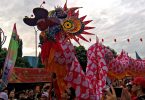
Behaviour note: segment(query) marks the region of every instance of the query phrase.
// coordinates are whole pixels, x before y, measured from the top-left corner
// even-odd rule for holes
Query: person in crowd
[[[110,86],[111,92],[110,90],[106,91],[106,98],[105,96],[106,99],[104,100],[117,100],[116,94],[114,89],[113,86]]]
[[[42,94],[47,92],[48,94],[48,98],[51,98],[52,87],[52,83],[48,83],[44,84],[44,85],[42,89]]]
[[[42,91],[43,92],[47,92],[48,94],[49,100],[51,97],[51,100],[61,99],[59,98],[61,98],[59,89],[57,81],[56,74],[55,73],[51,73],[51,82],[49,83],[47,83],[43,86]]]
[[[62,97],[62,100],[75,100],[76,97],[75,90],[73,87],[68,87],[70,88],[66,88],[65,92],[63,93],[61,97]]]
[[[134,79],[132,83],[131,93],[131,95],[127,89],[125,92],[123,88],[122,96],[120,100],[145,100],[145,78],[143,77],[138,77],[134,78]],[[116,96],[116,94],[112,86],[111,87],[111,91],[113,92],[108,91],[106,97],[107,99],[105,100],[118,100]]]
[[[41,95],[40,100],[49,100],[49,97],[48,92],[43,92]]]
[[[28,89],[26,90],[25,91],[25,98],[28,98],[29,94],[30,89],[29,91]]]
[[[4,92],[8,94],[9,94],[8,88],[7,87],[3,89],[3,93]]]
[[[133,100],[145,100],[145,78],[143,77],[137,77],[133,80],[132,85],[132,90],[131,88],[132,92],[133,93],[136,95],[136,98],[133,98]]]
[[[34,96],[35,100],[38,100],[39,96],[40,98],[41,90],[39,85],[37,85],[36,87],[35,85]]]
[[[27,100],[27,96],[25,95],[25,91],[21,91],[20,93],[19,91],[19,95],[18,100]]]
[[[114,87],[118,87],[119,85],[119,81],[120,80],[116,79],[112,82],[112,86]]]
[[[29,90],[28,94],[29,92],[28,97],[27,99],[30,100],[34,100],[34,92],[31,88],[31,90]]]
[[[11,92],[10,90],[9,99],[10,100],[17,100],[15,97],[15,91],[13,89]]]
[[[0,100],[8,100],[8,94],[4,92],[0,92]]]
[[[122,89],[121,100],[131,100],[131,92],[130,88],[132,87],[128,86],[127,87]]]

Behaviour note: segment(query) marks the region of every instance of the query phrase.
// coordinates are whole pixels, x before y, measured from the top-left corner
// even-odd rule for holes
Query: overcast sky
[[[104,45],[109,46],[115,50],[119,54],[123,48],[131,57],[135,58],[135,52],[136,50],[141,57],[141,58],[145,58],[145,0],[68,0],[68,7],[77,6],[82,7],[84,7],[80,9],[80,17],[84,15],[87,15],[86,21],[91,19],[94,21],[88,25],[96,27],[95,29],[91,30],[91,32],[97,35],[101,41],[102,37],[104,40]],[[23,56],[28,56],[35,55],[35,33],[33,27],[27,26],[23,21],[24,16],[30,16],[32,13],[32,9],[36,7],[39,7],[42,2],[42,0],[1,0],[0,5],[0,28],[2,28],[5,33],[7,37],[6,43],[2,46],[4,47],[8,47],[9,42],[11,33],[12,33],[13,25],[15,22],[17,25],[17,29],[18,33],[22,39],[23,41]],[[44,6],[48,11],[53,10],[55,6],[63,6],[65,2],[65,0],[45,0],[46,4]],[[92,44],[95,42],[95,37],[89,36],[85,37],[87,38],[91,38],[93,40],[89,43],[87,43],[82,41],[81,44],[85,46],[87,48]],[[128,37],[130,40],[130,42],[127,42]],[[117,40],[115,44],[114,39],[118,39]],[[142,38],[143,42],[140,41],[140,38]],[[76,45],[75,41],[73,44]]]

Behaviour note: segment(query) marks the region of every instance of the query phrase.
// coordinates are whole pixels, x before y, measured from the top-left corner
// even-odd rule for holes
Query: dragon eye
[[[82,31],[84,27],[83,23],[78,19],[76,18],[69,18],[65,20],[64,19],[62,26],[63,26],[63,30],[68,33],[75,34],[73,35],[77,34],[80,34]]]
[[[66,23],[65,21],[63,25],[64,27],[64,28],[69,30],[70,29],[74,27],[72,22],[70,21],[66,21]]]

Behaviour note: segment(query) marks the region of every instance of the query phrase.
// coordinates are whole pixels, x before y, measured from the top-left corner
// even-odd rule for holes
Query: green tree
[[[21,57],[22,57],[23,53],[22,50],[23,46],[23,42],[22,39],[19,39],[18,44],[19,44],[18,51],[18,55],[16,56]]]
[[[1,32],[0,34],[0,52],[2,48],[1,39]]]
[[[38,68],[44,68],[44,64],[42,64],[41,58],[39,53],[38,60],[38,65],[37,63]]]
[[[2,48],[0,51],[0,70],[3,68],[5,60],[7,53],[7,49],[6,48]]]
[[[117,56],[117,52],[113,49],[108,46],[107,45],[108,50],[109,48],[113,54],[113,57],[116,58]]]
[[[87,51],[84,46],[80,46],[76,47],[75,45],[76,57],[77,57],[79,62],[82,67],[83,71],[86,72],[87,60]]]
[[[32,68],[31,67],[27,60],[22,57],[23,53],[22,49],[23,47],[23,43],[22,39],[19,39],[18,44],[19,42],[18,52],[16,61],[15,66],[16,67],[28,68]]]
[[[31,68],[31,67],[27,60],[26,60],[22,57],[17,57],[16,64],[15,62],[15,67],[27,68]]]

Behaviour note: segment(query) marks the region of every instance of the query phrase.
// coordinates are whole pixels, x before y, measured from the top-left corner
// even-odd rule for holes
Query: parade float
[[[86,72],[83,72],[82,68],[76,56],[75,55],[75,51],[74,46],[71,42],[71,39],[75,40],[80,45],[79,39],[89,42],[88,40],[83,37],[83,35],[95,35],[85,30],[93,29],[94,27],[87,26],[92,20],[85,21],[86,15],[79,18],[79,9],[82,7],[75,7],[67,8],[67,1],[63,7],[56,7],[54,10],[50,11],[42,7],[38,7],[33,9],[34,17],[26,17],[23,19],[24,23],[28,25],[33,27],[37,26],[37,27],[41,32],[39,36],[40,37],[41,59],[46,68],[39,69],[41,68],[30,69],[32,68],[14,68],[10,79],[9,80],[10,83],[24,83],[31,82],[29,83],[42,82],[50,82],[50,73],[54,72],[56,74],[60,92],[63,93],[66,86],[68,84],[75,88],[76,92],[76,97],[81,100],[81,99],[92,100],[100,100],[102,95],[102,91],[106,85],[106,77],[108,76],[111,78],[122,78],[127,75],[138,76],[138,73],[142,73],[139,75],[144,75],[145,69],[144,60],[137,60],[130,58],[124,51],[114,59],[112,52],[105,46],[96,39],[96,43],[90,46],[87,52],[87,61]]]
[[[49,73],[53,72],[57,74],[57,79],[61,93],[64,92],[64,88],[69,82],[76,90],[76,96],[81,99],[96,98],[100,97],[101,91],[105,85],[105,78],[107,75],[108,70],[106,64],[105,59],[104,59],[106,51],[106,47],[99,43],[99,40],[96,44],[92,45],[88,51],[88,61],[86,75],[82,70],[82,68],[77,59],[75,56],[75,52],[73,44],[71,43],[71,39],[75,40],[79,45],[79,39],[81,39],[87,42],[89,42],[88,40],[83,37],[83,35],[93,35],[93,34],[86,31],[87,30],[92,29],[95,27],[90,27],[86,25],[92,21],[92,20],[85,21],[86,15],[82,17],[79,17],[79,8],[82,8],[80,7],[76,7],[68,8],[67,6],[67,2],[66,2],[63,8],[59,7],[52,11],[48,11],[47,9],[41,7],[35,8],[33,9],[34,17],[32,18],[26,17],[23,19],[26,24],[30,26],[37,26],[37,28],[41,31],[40,36],[41,58],[45,66],[45,68]],[[97,83],[103,83],[101,84],[94,85]],[[93,79],[89,77],[94,77]],[[91,69],[94,68],[94,70]]]

